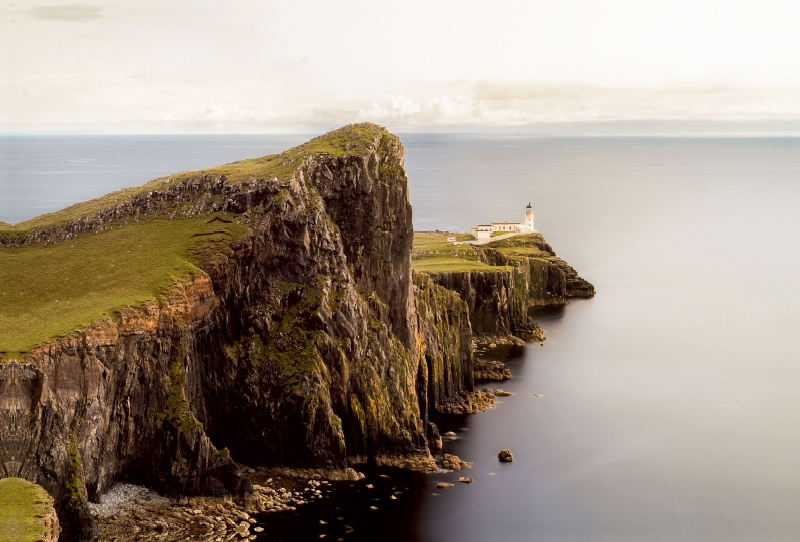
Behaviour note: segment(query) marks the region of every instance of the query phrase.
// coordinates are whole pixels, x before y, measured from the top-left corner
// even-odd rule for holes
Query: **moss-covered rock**
[[[0,542],[54,542],[59,539],[60,527],[53,506],[53,500],[43,488],[19,478],[0,479]]]

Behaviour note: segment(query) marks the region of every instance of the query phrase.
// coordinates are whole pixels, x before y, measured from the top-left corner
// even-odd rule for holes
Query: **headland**
[[[528,233],[478,246],[447,244],[447,235],[414,234],[402,143],[379,125],[349,125],[276,155],[166,177],[12,226],[0,224],[0,282],[3,286],[0,314],[0,474],[40,484],[54,499],[66,541],[118,536],[120,524],[131,537],[154,533],[173,540],[189,534],[200,540],[233,534],[249,538],[252,513],[289,509],[324,493],[323,479],[357,481],[359,464],[388,465],[427,471],[440,468],[433,454],[442,446],[431,413],[470,413],[492,405],[494,393],[475,390],[475,374],[505,376],[504,368],[474,364],[476,343],[543,341],[544,335],[527,311],[535,305],[564,304],[569,297],[594,295],[594,288],[558,257],[540,233]],[[91,506],[121,481],[151,488],[180,506],[159,520],[128,514],[105,516]]]

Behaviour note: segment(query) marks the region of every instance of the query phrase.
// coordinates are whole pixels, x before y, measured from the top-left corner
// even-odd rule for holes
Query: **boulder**
[[[469,462],[463,461],[457,456],[450,454],[444,454],[442,460],[442,468],[455,471],[460,470],[463,468],[468,468],[473,463]]]

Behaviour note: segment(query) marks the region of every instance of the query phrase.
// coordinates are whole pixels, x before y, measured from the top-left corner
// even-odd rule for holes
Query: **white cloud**
[[[756,3],[730,0],[723,19],[708,3],[694,0],[609,1],[600,3],[589,0],[498,0],[489,7],[478,0],[406,1],[402,10],[355,0],[327,3],[298,0],[294,2],[219,3],[213,0],[106,0],[83,4],[67,4],[54,0],[36,8],[0,8],[0,13],[11,21],[0,35],[0,50],[14,52],[4,56],[0,84],[0,131],[125,123],[144,123],[155,131],[161,121],[171,131],[177,124],[215,131],[226,125],[255,130],[280,130],[367,120],[407,127],[520,125],[541,122],[623,119],[707,119],[794,118],[800,116],[800,55],[794,22],[800,17],[800,2],[771,0]]]
[[[42,20],[50,20],[75,23],[84,22],[100,18],[102,9],[101,7],[83,4],[67,4],[65,5],[46,5],[34,7],[29,13],[35,18]]]
[[[378,122],[382,121],[399,119],[416,118],[421,112],[422,106],[409,97],[403,96],[397,97],[390,97],[388,103],[381,105],[377,101],[373,101],[371,107],[366,109],[361,109],[358,114],[359,119]]]
[[[692,85],[676,85],[657,87],[611,87],[592,85],[540,85],[515,82],[495,82],[483,80],[469,84],[460,81],[452,84],[453,92],[416,100],[405,96],[402,102],[392,97],[384,103],[377,101],[368,109],[360,110],[359,117],[366,120],[387,121],[412,125],[516,125],[541,122],[578,121],[703,119],[707,120],[800,119],[800,86],[765,87]],[[401,106],[400,103],[415,104],[415,107]]]

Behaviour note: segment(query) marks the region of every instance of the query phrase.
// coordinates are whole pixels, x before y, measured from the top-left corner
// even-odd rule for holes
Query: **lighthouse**
[[[520,222],[495,222],[493,221],[489,224],[477,224],[471,231],[472,236],[477,240],[490,240],[495,234],[505,236],[518,234],[531,233],[535,233],[534,224],[534,217],[531,204],[526,206],[525,220]]]
[[[529,232],[535,232],[534,225],[534,216],[530,202],[526,208],[525,219],[524,223]]]

